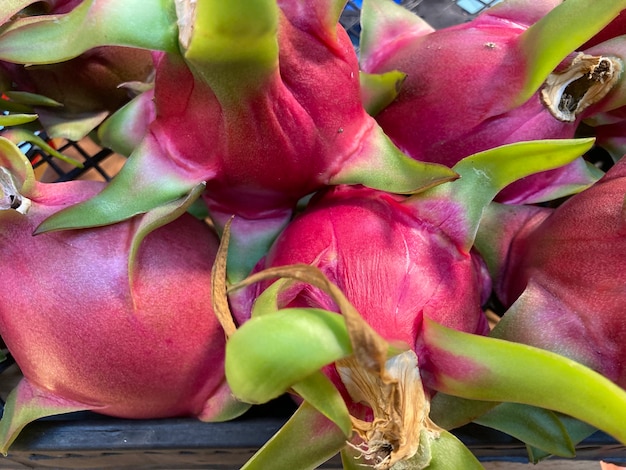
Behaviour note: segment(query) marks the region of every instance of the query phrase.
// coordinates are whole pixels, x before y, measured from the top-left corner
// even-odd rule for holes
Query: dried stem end
[[[430,461],[429,441],[439,436],[438,428],[429,418],[430,403],[424,392],[418,368],[417,357],[413,350],[408,350],[387,360],[384,371],[377,375],[359,366],[358,361],[352,356],[337,362],[337,369],[348,391],[354,400],[368,405],[373,409],[374,421],[365,421],[352,417],[353,429],[361,440],[359,444],[348,444],[359,452],[358,458],[376,470],[385,470],[393,468],[402,468],[402,463],[411,459],[411,468],[426,468]]]
[[[211,286],[212,308],[225,333],[227,338],[233,335],[237,329],[229,306],[227,292],[227,275],[226,271],[227,265],[227,258],[230,239],[230,228],[233,220],[232,216],[225,225],[216,257],[212,270],[211,279]]]
[[[586,108],[604,98],[617,82],[622,72],[622,65],[619,59],[611,57],[595,56],[579,53],[567,68],[558,72],[554,72],[548,76],[544,87],[541,91],[541,97],[542,101],[556,119],[565,122],[574,122],[579,114]]]
[[[15,180],[9,171],[2,167],[0,167],[0,210],[6,210],[13,209],[23,214],[25,214],[30,206],[31,202],[30,200],[24,197],[19,193]]]

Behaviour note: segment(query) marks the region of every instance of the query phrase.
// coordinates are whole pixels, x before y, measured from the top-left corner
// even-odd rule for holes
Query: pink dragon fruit
[[[561,147],[567,140],[552,143],[532,142],[503,147],[464,159],[453,168],[462,178],[453,182],[445,183],[408,198],[362,187],[339,186],[325,190],[314,197],[304,211],[294,219],[278,237],[257,268],[260,273],[269,268],[302,264],[315,266],[340,289],[369,326],[390,344],[407,344],[419,363],[402,358],[397,365],[403,372],[394,371],[404,393],[415,393],[425,387],[418,405],[405,395],[396,402],[424,408],[416,415],[399,405],[397,409],[388,404],[391,396],[382,398],[387,378],[376,385],[350,360],[342,360],[323,369],[341,391],[353,416],[353,427],[365,442],[357,445],[365,459],[377,469],[390,468],[396,462],[419,455],[420,429],[437,429],[427,420],[429,395],[440,389],[466,392],[468,383],[491,367],[480,361],[467,360],[462,368],[454,359],[456,352],[447,351],[438,341],[433,322],[474,335],[486,335],[489,330],[481,306],[490,288],[480,259],[471,252],[474,237],[483,209],[501,188],[515,179],[556,165],[555,156],[562,164],[572,160],[589,146],[590,141],[579,142],[580,147]],[[283,290],[277,298],[279,306],[301,313],[308,308],[337,311],[336,299],[312,284],[298,283]],[[235,298],[232,306],[236,319],[246,328],[254,304],[273,284],[267,282],[253,285]],[[227,355],[227,376],[244,389],[244,396],[257,396],[258,385],[247,385],[242,379],[241,364],[228,361]],[[524,400],[539,402],[544,399],[531,392]],[[267,328],[269,320],[263,315],[256,324]],[[251,344],[239,339],[242,352]],[[488,393],[484,385],[476,385],[480,393]],[[497,381],[491,378],[491,387],[495,390]],[[304,340],[300,337],[299,347],[304,348]],[[514,393],[518,401],[520,396],[517,387]],[[475,374],[460,371],[466,367]]]
[[[101,190],[104,183],[88,181],[48,184],[35,181],[32,168],[16,147],[5,139],[0,139],[1,229],[3,270],[6,274],[0,284],[4,292],[12,292],[0,304],[0,335],[25,376],[10,396],[0,426],[1,449],[3,453],[23,426],[38,417],[78,410],[90,410],[113,416],[132,418],[195,416],[203,420],[222,420],[241,412],[246,408],[233,400],[224,376],[224,333],[213,313],[211,305],[211,271],[218,244],[217,235],[202,222],[186,214],[150,233],[135,253],[129,237],[137,228],[137,221],[130,221],[108,227],[48,234],[32,238],[32,231],[44,218],[66,206],[91,196]]]
[[[476,246],[487,263],[494,282],[494,291],[508,309],[491,333],[493,337],[521,343],[544,349],[572,359],[598,372],[622,388],[626,388],[623,341],[624,327],[624,257],[624,197],[626,193],[626,162],[620,160],[599,182],[555,208],[505,204],[491,204],[485,212],[476,239]],[[439,395],[433,403],[436,416],[449,428],[467,423],[495,405],[485,402],[459,403],[457,399]],[[577,420],[558,418],[574,444],[597,430]],[[531,450],[532,459],[543,459],[553,452]],[[494,417],[500,424],[511,417],[496,410]],[[524,409],[525,414],[532,415],[532,411]],[[451,408],[458,411],[448,413]]]
[[[289,224],[276,240],[262,264],[262,268],[300,263],[315,265],[334,283],[339,286],[368,323],[387,340],[404,342],[418,349],[418,355],[422,356],[419,335],[422,314],[425,309],[436,313],[439,322],[459,330],[484,334],[488,333],[488,326],[480,307],[486,299],[483,294],[490,292],[490,284],[480,258],[464,249],[450,235],[439,228],[439,220],[433,222],[419,210],[421,198],[414,200],[363,187],[336,186],[315,197],[305,211]],[[335,309],[333,300],[318,289],[305,288],[299,292],[291,292],[294,297],[287,305],[302,307],[316,306],[330,310]],[[259,288],[266,289],[267,283]]]
[[[373,379],[362,379],[358,367],[346,361],[326,366],[322,369],[340,391],[354,420],[354,428],[364,441],[353,440],[364,458],[358,462],[381,470],[417,455],[422,429],[435,432],[436,426],[420,419],[424,394],[418,371],[426,374],[431,367],[422,335],[423,316],[427,310],[440,322],[452,328],[486,336],[489,329],[481,308],[484,299],[481,294],[489,292],[490,284],[480,259],[461,247],[456,240],[439,227],[440,220],[432,221],[419,210],[419,199],[413,202],[405,197],[363,187],[341,185],[326,190],[314,196],[307,208],[284,229],[259,265],[258,270],[301,263],[318,267],[328,279],[339,287],[368,324],[388,342],[407,344],[415,351],[420,363],[411,363],[406,377],[411,377],[412,383],[403,385],[407,410],[394,408],[383,394],[384,386]],[[308,284],[300,283],[280,294],[280,306],[290,309],[313,308],[338,311],[334,300],[325,292]],[[231,298],[231,305],[238,322],[243,323],[250,317],[251,303],[271,285],[271,280],[251,286],[250,290]],[[408,417],[392,423],[384,418],[395,413]],[[324,428],[322,435],[332,432]],[[312,439],[319,438],[319,431]]]
[[[206,183],[205,199],[218,228],[235,213],[230,275],[237,279],[246,275],[290,217],[299,199],[328,184],[356,183],[396,192],[409,192],[456,177],[446,166],[420,164],[398,151],[361,105],[358,61],[348,35],[337,21],[346,1],[261,0],[242,2],[176,2],[176,15],[150,27],[152,38],[134,38],[127,29],[137,30],[136,17],[145,15],[146,10],[162,11],[161,2],[84,1],[67,15],[68,31],[46,21],[15,24],[0,37],[0,58],[17,62],[37,63],[67,58],[68,36],[77,36],[78,16],[98,17],[99,29],[95,38],[81,38],[84,49],[107,43],[163,50],[156,65],[154,96],[156,117],[121,172],[101,194],[81,204],[58,213],[44,222],[38,231],[109,224],[143,213],[186,196],[195,188]],[[46,51],[34,50],[24,40],[42,36]],[[141,11],[128,16],[128,24],[119,22],[120,15],[113,8]],[[72,44],[72,53],[82,49]]]
[[[626,264],[626,220],[624,210],[624,200],[626,193],[626,161],[621,160],[598,182],[588,189],[572,197],[555,209],[539,209],[523,206],[506,209],[495,205],[487,214],[477,244],[487,257],[503,303],[511,306],[493,332],[495,336],[517,341],[557,352],[574,359],[598,371],[626,389],[625,351],[623,338],[626,331],[626,273],[623,268]],[[499,233],[497,227],[504,223],[517,229]]]
[[[388,0],[367,0],[363,5],[361,66],[368,74],[382,74],[397,70],[406,74],[397,99],[376,114],[376,119],[395,144],[416,159],[452,165],[467,155],[510,142],[540,139],[573,137],[580,121],[591,114],[619,106],[624,101],[621,80],[624,54],[598,43],[591,49],[578,49],[582,44],[600,31],[626,7],[626,2],[594,2],[592,11],[588,2],[504,0],[469,22],[435,31],[416,16]],[[601,175],[581,159],[566,167],[524,179],[505,189],[497,198],[504,202],[540,202],[584,189]],[[611,94],[618,94],[617,100],[609,99]]]

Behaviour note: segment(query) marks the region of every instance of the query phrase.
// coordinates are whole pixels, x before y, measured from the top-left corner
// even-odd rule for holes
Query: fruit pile
[[[245,464],[245,469],[313,469],[340,452],[345,469],[482,469],[477,459],[450,431],[471,422],[498,429],[526,443],[530,460],[576,456],[576,444],[599,429],[626,445],[626,162],[626,82],[626,0],[503,0],[466,23],[437,30],[392,0],[363,0],[359,54],[339,21],[346,0],[10,0],[0,15],[0,215],[1,267],[0,336],[24,376],[9,396],[0,423],[0,451],[6,454],[22,428],[38,418],[82,410],[131,419],[192,416],[204,421],[232,420],[253,407],[289,393],[299,406],[285,426]],[[87,136],[128,159],[111,182],[77,181],[50,184],[39,179],[18,144],[26,140],[75,165],[41,138],[40,133],[77,142]],[[601,166],[592,156],[598,149],[610,160]]]

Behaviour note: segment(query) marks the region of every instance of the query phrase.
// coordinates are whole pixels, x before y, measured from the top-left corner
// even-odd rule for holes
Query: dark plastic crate
[[[294,408],[289,399],[285,397],[271,404],[260,406],[238,419],[223,423],[202,423],[193,419],[131,420],[115,419],[89,413],[77,413],[63,417],[43,419],[27,426],[14,443],[7,457],[0,459],[0,468],[15,469],[27,468],[44,469],[56,468],[89,469],[198,469],[237,470],[280,428]],[[454,432],[481,461],[528,462],[527,452],[524,444],[505,434],[476,425],[468,425]],[[626,451],[623,446],[599,431],[577,447],[577,461],[588,461],[590,469],[598,469],[600,460],[626,465]],[[340,459],[336,457],[319,467],[323,469],[342,469]]]

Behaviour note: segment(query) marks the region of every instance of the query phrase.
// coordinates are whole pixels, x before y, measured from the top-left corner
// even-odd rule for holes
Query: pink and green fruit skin
[[[572,197],[551,212],[544,212],[530,219],[529,226],[515,238],[509,250],[511,257],[504,272],[506,277],[500,289],[505,302],[513,305],[495,331],[500,336],[558,352],[584,363],[626,388],[626,350],[624,340],[626,333],[626,204],[626,161],[620,161],[597,183],[583,192]]]
[[[204,197],[214,211],[253,220],[280,217],[290,213],[299,199],[326,185],[341,172],[362,161],[362,155],[375,154],[371,140],[384,139],[374,120],[366,113],[360,101],[359,72],[357,58],[347,33],[336,23],[330,31],[325,30],[313,19],[308,19],[297,2],[282,2],[278,32],[279,55],[276,66],[262,82],[249,85],[260,89],[232,91],[237,98],[228,102],[208,84],[200,81],[191,68],[177,58],[166,56],[159,58],[156,67],[155,99],[157,114],[150,130],[178,168],[186,170],[192,179],[208,181]]]
[[[458,244],[438,227],[419,214],[419,205],[409,205],[404,197],[362,187],[336,186],[316,197],[302,214],[289,224],[279,236],[257,269],[299,263],[311,264],[321,269],[327,277],[341,289],[367,322],[387,341],[406,343],[418,353],[421,371],[429,369],[427,361],[422,362],[420,354],[425,350],[421,334],[423,316],[427,313],[436,321],[449,327],[468,332],[486,334],[488,329],[481,307],[490,285],[481,259],[459,248]],[[332,301],[319,290],[303,285],[296,292],[290,289],[283,300],[288,306],[315,307],[337,310]]]
[[[140,246],[131,282],[128,275],[129,247],[135,224],[133,220],[105,227],[32,236],[33,230],[44,218],[65,206],[91,196],[102,189],[100,182],[75,182],[37,185],[27,216],[10,209],[0,212],[0,239],[2,248],[0,289],[7,294],[0,302],[0,334],[30,384],[44,394],[83,404],[101,413],[126,418],[150,418],[183,415],[214,416],[224,387],[223,367],[225,336],[212,311],[210,290],[211,270],[218,244],[217,236],[203,222],[186,215],[148,235]]]
[[[524,141],[547,139],[568,139],[574,137],[581,121],[599,110],[600,103],[582,111],[570,123],[554,117],[542,96],[541,88],[528,94],[526,82],[532,63],[541,57],[540,51],[527,52],[528,35],[539,20],[558,6],[558,2],[534,2],[530,5],[502,4],[486,11],[471,21],[435,31],[422,24],[419,18],[393,20],[391,2],[381,2],[374,14],[389,9],[389,24],[381,26],[372,18],[372,29],[361,58],[361,66],[366,73],[381,74],[396,70],[407,74],[395,100],[374,115],[378,123],[397,146],[416,160],[440,163],[451,167],[466,156],[502,145]],[[539,173],[515,182],[500,192],[496,200],[509,203],[541,202],[555,198],[553,191],[562,186],[570,185],[581,189],[598,178],[588,174],[581,160],[561,168]],[[560,66],[559,71],[571,62],[577,51],[571,50]],[[599,46],[594,52],[603,51]]]
[[[519,57],[515,53],[516,38],[527,29],[522,25],[509,22],[475,20],[470,24],[449,28],[400,42],[363,65],[371,73],[380,73],[396,69],[406,73],[407,77],[396,100],[376,115],[377,121],[398,146],[416,159],[453,165],[465,156],[500,145],[517,141],[552,137],[557,138],[572,137],[576,124],[565,124],[553,118],[541,103],[537,93],[519,108],[512,105],[513,97],[521,80]]]

